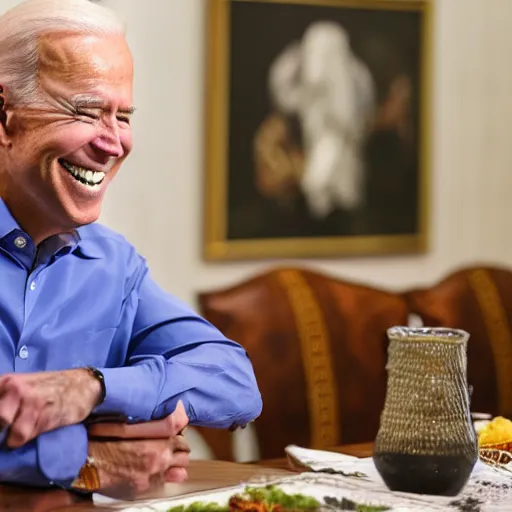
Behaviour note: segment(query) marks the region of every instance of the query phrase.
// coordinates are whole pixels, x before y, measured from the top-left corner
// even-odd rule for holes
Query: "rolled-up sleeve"
[[[173,411],[179,398],[183,401],[188,413],[192,425],[225,428],[245,425],[253,420],[260,414],[262,407],[261,397],[254,378],[251,364],[244,350],[235,346],[227,346],[211,343],[179,355],[166,366],[166,377],[155,416],[162,417]],[[183,384],[177,387],[172,384],[176,379]],[[211,361],[208,365],[202,361]]]
[[[191,425],[225,428],[246,424],[260,415],[262,403],[251,362],[247,353],[239,344],[228,339],[217,329],[186,305],[157,286],[145,270],[130,298],[136,308],[130,345],[126,366],[122,368],[103,368],[107,393],[105,401],[96,409],[95,413],[118,413],[137,421],[160,418],[171,413],[180,399],[188,412]]]

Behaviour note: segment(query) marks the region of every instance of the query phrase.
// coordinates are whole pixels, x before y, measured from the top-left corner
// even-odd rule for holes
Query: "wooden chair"
[[[243,344],[252,360],[264,402],[262,415],[255,423],[261,458],[283,457],[285,445],[293,443],[308,447],[323,448],[341,444],[371,441],[376,435],[385,396],[387,344],[386,331],[392,325],[406,325],[408,315],[406,302],[401,295],[333,278],[320,273],[298,268],[280,268],[269,271],[230,288],[200,293],[199,303],[202,314],[228,337]],[[232,460],[230,432],[209,429],[199,429],[217,458]]]
[[[468,380],[473,389],[471,408],[472,412],[481,412],[512,417],[512,272],[505,269],[481,266],[474,266],[463,269],[451,274],[434,286],[410,291],[405,296],[411,311],[422,317],[425,325],[434,326],[456,327],[468,331],[470,335],[468,346]]]

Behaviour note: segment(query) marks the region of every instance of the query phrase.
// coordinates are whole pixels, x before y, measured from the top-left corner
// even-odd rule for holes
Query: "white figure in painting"
[[[299,120],[303,137],[302,152],[303,160],[298,181],[311,213],[319,219],[324,218],[336,209],[353,210],[361,207],[364,200],[364,165],[362,152],[366,138],[371,128],[376,109],[375,86],[370,72],[365,64],[353,54],[347,32],[336,22],[315,22],[307,29],[301,41],[292,43],[281,52],[272,64],[269,75],[269,89],[276,110],[284,116],[296,116]]]

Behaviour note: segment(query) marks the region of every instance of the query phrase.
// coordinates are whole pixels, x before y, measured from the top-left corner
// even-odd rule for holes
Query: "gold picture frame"
[[[205,158],[203,258],[208,261],[275,258],[358,256],[425,252],[428,248],[431,56],[432,5],[430,0],[208,0]],[[305,172],[321,172],[310,163],[312,158],[304,148],[312,145],[291,143],[286,149],[288,175],[281,179],[269,157],[258,157],[258,141],[264,123],[286,118],[279,113],[258,112],[258,105],[269,105],[268,92],[264,87],[259,98],[263,76],[267,82],[271,63],[268,59],[279,43],[271,39],[285,39],[298,18],[304,26],[317,28],[323,20],[335,39],[344,32],[373,58],[374,69],[389,58],[391,72],[381,65],[376,73],[356,52],[355,43],[351,43],[351,70],[363,62],[361,76],[371,76],[373,107],[360,112],[377,112],[362,123],[360,115],[345,126],[371,126],[372,133],[349,154],[363,155],[352,167],[340,165],[336,169],[354,168],[347,176],[359,176],[357,169],[370,167],[364,156],[369,146],[374,151],[371,177],[365,176],[364,206],[346,213],[343,207],[330,211],[326,227],[316,217],[311,220],[311,207],[305,214],[304,199],[297,190],[300,184],[303,188]],[[390,100],[390,91],[404,75],[409,81],[410,98],[397,104],[398,92]],[[281,155],[283,146],[279,135],[272,136],[269,148],[278,147],[278,153],[263,146],[262,155]],[[388,135],[403,137],[394,154],[386,144]],[[333,46],[323,44],[321,34],[316,42],[320,52]],[[325,210],[328,199],[320,197],[318,211]],[[301,120],[307,119],[309,104],[305,102]],[[328,136],[313,131],[307,140]],[[339,204],[348,195],[347,188],[339,193]],[[266,67],[258,60],[265,51],[267,55]],[[284,123],[288,141],[292,129]],[[261,114],[260,124],[248,125]],[[291,177],[294,171],[288,169],[298,169],[299,178]],[[323,186],[327,194],[331,194],[332,187]],[[400,131],[405,122],[410,132]],[[277,26],[279,17],[288,21]],[[388,163],[382,155],[392,154]],[[250,189],[262,183],[256,193]],[[376,34],[370,32],[372,26],[377,27]],[[271,187],[274,182],[279,183],[275,191]],[[302,61],[300,74],[306,66]]]

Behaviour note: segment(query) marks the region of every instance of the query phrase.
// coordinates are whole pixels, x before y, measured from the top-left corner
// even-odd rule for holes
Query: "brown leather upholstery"
[[[448,276],[435,286],[411,291],[406,294],[410,309],[422,317],[425,325],[462,328],[470,333],[470,339],[468,345],[468,381],[474,388],[471,407],[472,412],[484,412],[512,417],[512,274],[509,270],[487,267],[472,267],[463,269]]]
[[[255,423],[262,458],[283,457],[285,446],[292,443],[319,448],[345,443],[372,441],[377,432],[386,389],[385,361],[387,348],[386,329],[394,325],[404,325],[408,319],[405,299],[400,295],[332,278],[319,273],[297,268],[283,268],[270,271],[230,288],[199,294],[201,313],[228,337],[242,343],[251,357],[263,398],[263,413]],[[218,458],[232,458],[229,433],[207,429],[200,430]]]

